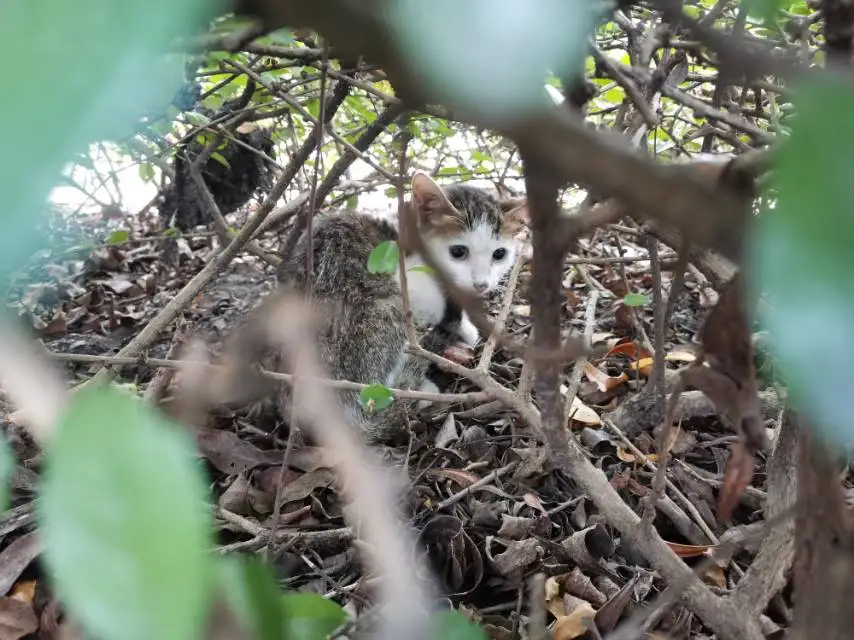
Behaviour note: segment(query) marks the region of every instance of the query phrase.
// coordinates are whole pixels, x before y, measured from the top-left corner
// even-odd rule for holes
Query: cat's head
[[[510,203],[498,200],[486,190],[467,185],[455,185],[442,188],[424,172],[416,172],[412,179],[412,206],[418,217],[419,225],[426,245],[445,272],[461,287],[483,296],[493,291],[512,268],[518,258],[527,221],[527,205],[518,201]]]

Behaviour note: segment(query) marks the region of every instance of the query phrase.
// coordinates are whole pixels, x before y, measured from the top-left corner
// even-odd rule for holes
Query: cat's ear
[[[451,216],[455,213],[455,209],[440,186],[427,174],[421,171],[416,171],[413,176],[411,184],[412,201],[421,219],[427,219],[446,216]]]
[[[512,199],[503,200],[499,203],[502,211],[502,225],[508,235],[517,236],[522,233],[528,228],[529,222],[529,212],[527,200],[524,198],[514,198]]]

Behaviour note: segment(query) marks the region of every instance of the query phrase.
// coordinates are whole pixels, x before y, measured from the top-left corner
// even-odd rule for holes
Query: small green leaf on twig
[[[391,405],[393,401],[393,396],[390,390],[384,385],[377,383],[366,386],[359,394],[359,401],[363,408],[370,412],[376,412],[381,411]]]
[[[223,165],[227,168],[231,168],[230,164],[222,154],[217,152],[212,152],[211,155],[212,158]]]
[[[108,244],[113,245],[120,244],[128,241],[129,237],[129,232],[126,230],[115,230],[108,236],[107,241]]]
[[[427,265],[417,265],[407,269],[407,271],[414,272],[422,272],[427,274],[432,275],[436,273],[434,269],[433,269]]]
[[[622,301],[625,306],[635,307],[647,305],[649,301],[648,297],[642,294],[636,293],[630,293],[625,295]]]
[[[399,249],[398,244],[394,241],[389,240],[383,242],[371,251],[368,259],[367,268],[370,273],[394,273],[398,267]]]

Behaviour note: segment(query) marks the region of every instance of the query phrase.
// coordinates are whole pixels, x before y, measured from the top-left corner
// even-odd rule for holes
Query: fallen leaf
[[[653,367],[654,359],[653,357],[644,357],[629,364],[629,369],[638,371],[642,376],[648,377],[651,375]]]
[[[330,469],[321,468],[312,472],[308,472],[298,476],[289,482],[289,477],[286,473],[285,485],[282,489],[282,499],[283,503],[304,499],[317,489],[321,489],[331,486],[336,478]],[[260,489],[270,495],[275,495],[281,467],[274,467],[260,471],[255,478]]]
[[[433,445],[438,448],[445,448],[454,441],[458,439],[459,435],[453,411],[449,412],[443,423],[443,424],[436,437]]]
[[[683,558],[698,557],[708,555],[709,551],[714,548],[714,545],[690,545],[665,541],[665,543],[678,557]]]
[[[458,469],[451,469],[445,468],[443,469],[430,469],[425,474],[429,477],[451,480],[463,488],[469,487],[481,478],[469,472]]]
[[[0,639],[5,640],[17,640],[36,631],[38,627],[38,621],[31,604],[15,598],[7,597],[0,597]]]
[[[236,434],[230,431],[201,427],[196,430],[196,438],[201,452],[219,471],[231,475],[240,474],[260,465],[269,465],[280,464],[282,460],[282,453],[277,451],[262,451],[250,443],[244,441]]]
[[[100,282],[106,287],[118,295],[122,295],[135,286],[134,283],[125,278],[118,277]]]
[[[631,602],[640,577],[636,575],[606,602],[600,607],[596,613],[594,620],[598,631],[602,634],[610,632],[616,627],[617,623]]]
[[[570,414],[570,420],[572,420],[587,424],[602,425],[601,420],[597,413],[591,408],[585,404],[576,396],[571,403]],[[565,385],[561,385],[561,392],[564,397],[568,389]]]
[[[529,566],[540,561],[544,552],[542,545],[537,539],[531,538],[526,540],[509,542],[505,551],[494,556],[494,565],[500,575],[512,578],[521,578]]]
[[[687,351],[683,351],[677,350],[667,354],[665,357],[665,361],[670,361],[693,362],[697,360],[697,355]]]
[[[702,576],[703,581],[707,583],[722,589],[725,589],[727,585],[725,573],[722,567],[714,565]]]
[[[652,355],[632,341],[625,341],[615,345],[607,352],[606,356],[617,355],[624,355],[630,358],[635,359],[646,357],[650,357]]]
[[[523,496],[523,500],[526,504],[539,511],[544,515],[548,515],[548,513],[539,497],[532,493],[526,492]]]
[[[596,384],[600,391],[604,392],[609,391],[629,379],[624,372],[618,376],[610,376],[606,373],[602,371],[590,362],[584,362],[584,373],[587,378]]]
[[[626,449],[621,446],[617,446],[617,457],[624,462],[631,463],[643,463],[643,460],[640,459]],[[650,462],[658,462],[658,454],[654,453],[649,453],[645,456]]]
[[[589,629],[595,618],[596,612],[591,604],[583,600],[569,596],[565,596],[564,600],[571,597],[574,602],[571,611],[566,615],[557,618],[554,626],[553,635],[554,640],[571,640],[583,636],[588,633]]]

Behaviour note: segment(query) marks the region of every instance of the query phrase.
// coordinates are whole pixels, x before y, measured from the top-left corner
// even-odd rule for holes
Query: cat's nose
[[[473,286],[476,292],[481,294],[485,292],[486,291],[488,287],[488,283],[484,282],[476,282]]]

